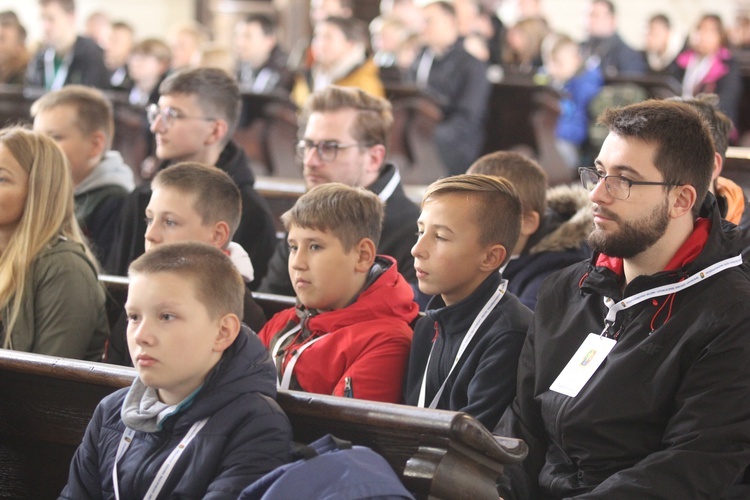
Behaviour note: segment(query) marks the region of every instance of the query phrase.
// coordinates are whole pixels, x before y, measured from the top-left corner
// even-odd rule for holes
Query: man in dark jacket
[[[330,86],[311,95],[301,113],[300,124],[303,139],[297,144],[303,167],[303,176],[308,189],[320,184],[338,182],[351,186],[364,187],[376,193],[385,205],[385,215],[378,253],[392,256],[396,259],[399,271],[409,283],[416,279],[411,248],[416,241],[416,222],[419,215],[419,208],[406,197],[397,165],[385,162],[386,142],[393,120],[390,104],[387,100],[375,97],[359,89]],[[295,296],[289,276],[287,265],[289,250],[285,237],[279,243],[269,265],[269,271],[259,291]]]
[[[158,169],[164,169],[179,161],[192,161],[212,165],[226,172],[240,188],[242,199],[242,215],[240,225],[233,239],[249,253],[255,272],[255,279],[251,285],[254,290],[264,275],[276,241],[274,223],[267,203],[253,187],[255,179],[248,165],[248,160],[243,150],[231,140],[238,118],[240,106],[240,94],[236,83],[219,69],[200,68],[176,73],[165,79],[160,86],[160,103],[149,108],[150,129],[156,136],[156,155],[162,162]],[[144,183],[131,193],[125,201],[106,268],[111,273],[124,275],[130,262],[144,252],[145,210],[151,195],[150,183]]]
[[[277,38],[277,24],[271,17],[263,14],[252,14],[239,22],[235,27],[235,34],[234,41],[238,64],[237,78],[241,89],[245,92],[260,93],[274,93],[287,94],[291,91],[294,78],[292,73],[287,66],[288,55],[280,48]]]
[[[592,169],[581,169],[581,178],[593,202],[594,226],[588,240],[595,253],[591,260],[552,275],[543,285],[519,364],[517,397],[496,428],[494,433],[522,438],[531,448],[522,466],[506,468],[511,484],[501,495],[505,498],[644,498],[748,497],[748,486],[740,483],[750,460],[750,407],[739,402],[750,400],[750,345],[747,341],[750,293],[748,267],[742,263],[735,227],[723,224],[713,197],[708,194],[714,154],[710,132],[694,110],[682,103],[649,101],[623,108],[607,110],[600,121],[611,130]]]
[[[452,4],[444,1],[429,2],[423,9],[425,21],[422,35],[427,46],[412,64],[411,78],[418,86],[423,88],[438,101],[444,116],[444,120],[437,125],[434,134],[434,141],[441,159],[450,174],[461,174],[480,156],[484,142],[484,120],[491,87],[485,75],[486,66],[467,52],[463,46],[463,39],[459,37],[456,13]]]
[[[614,76],[620,73],[631,74],[644,74],[648,70],[645,61],[641,55],[623,41],[617,31],[617,22],[614,4],[609,0],[593,0],[590,7],[588,18],[588,30],[589,38],[581,44],[581,51],[588,68],[599,66],[605,77]]]
[[[29,64],[26,79],[27,85],[44,87],[48,90],[56,90],[67,84],[79,84],[104,88],[109,88],[108,74],[104,61],[102,49],[91,39],[79,36],[76,31],[75,8],[75,0],[39,0],[43,27],[45,45],[39,50]]]

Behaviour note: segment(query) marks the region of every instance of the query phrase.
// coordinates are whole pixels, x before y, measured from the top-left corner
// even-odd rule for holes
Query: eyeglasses
[[[634,181],[621,176],[607,175],[600,173],[597,169],[588,167],[582,167],[578,169],[583,187],[589,191],[593,191],[601,180],[605,182],[605,187],[609,195],[616,199],[625,200],[629,198],[631,187],[635,185],[681,186],[684,183],[648,182],[650,181]]]
[[[296,148],[297,154],[300,159],[304,159],[310,150],[315,149],[318,156],[323,162],[331,162],[335,160],[339,150],[355,147],[359,147],[360,143],[345,144],[341,144],[334,141],[323,141],[316,143],[309,140],[302,140],[297,143]]]
[[[199,116],[191,116],[185,115],[171,107],[166,107],[162,108],[157,104],[153,103],[146,107],[147,119],[150,126],[156,121],[157,117],[161,117],[165,127],[169,128],[173,125],[175,120],[182,119],[195,119],[207,121],[213,121],[217,119],[215,118]]]

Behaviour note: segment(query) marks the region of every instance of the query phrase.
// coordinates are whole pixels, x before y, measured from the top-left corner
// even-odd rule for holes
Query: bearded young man
[[[590,193],[595,224],[588,240],[594,252],[592,259],[552,275],[540,291],[536,313],[520,358],[517,397],[496,428],[494,433],[521,438],[529,445],[529,455],[522,465],[505,469],[509,480],[500,495],[506,498],[748,498],[750,487],[743,478],[750,461],[750,348],[746,331],[750,320],[750,279],[739,255],[740,243],[735,226],[723,223],[714,196],[707,196],[713,165],[713,145],[708,128],[692,108],[676,102],[652,101],[607,111],[600,120],[610,132],[592,169],[581,169],[581,180]]]

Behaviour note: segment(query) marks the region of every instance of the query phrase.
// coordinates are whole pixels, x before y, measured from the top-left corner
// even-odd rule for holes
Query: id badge
[[[551,390],[574,398],[590,379],[616,344],[616,340],[594,333],[590,333],[571,359],[549,388]]]

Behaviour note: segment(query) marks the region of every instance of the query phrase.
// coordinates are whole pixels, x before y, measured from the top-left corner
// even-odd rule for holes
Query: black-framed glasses
[[[315,143],[315,142],[308,140],[301,140],[297,143],[296,148],[297,154],[300,159],[304,159],[310,150],[315,149],[318,156],[323,162],[330,162],[335,160],[339,150],[344,149],[361,146],[361,143],[343,144],[333,141],[323,141]]]
[[[605,182],[605,187],[609,195],[616,199],[625,200],[629,198],[631,187],[635,185],[679,186],[683,186],[683,183],[651,182],[649,181],[634,181],[618,175],[609,175],[603,174],[594,168],[588,167],[580,167],[578,170],[583,187],[589,191],[593,191],[601,180]]]
[[[149,125],[153,125],[157,118],[160,116],[166,128],[173,126],[175,120],[182,119],[194,119],[206,121],[214,121],[216,118],[200,116],[192,116],[186,115],[169,106],[162,108],[157,104],[153,103],[146,107],[147,118]]]

